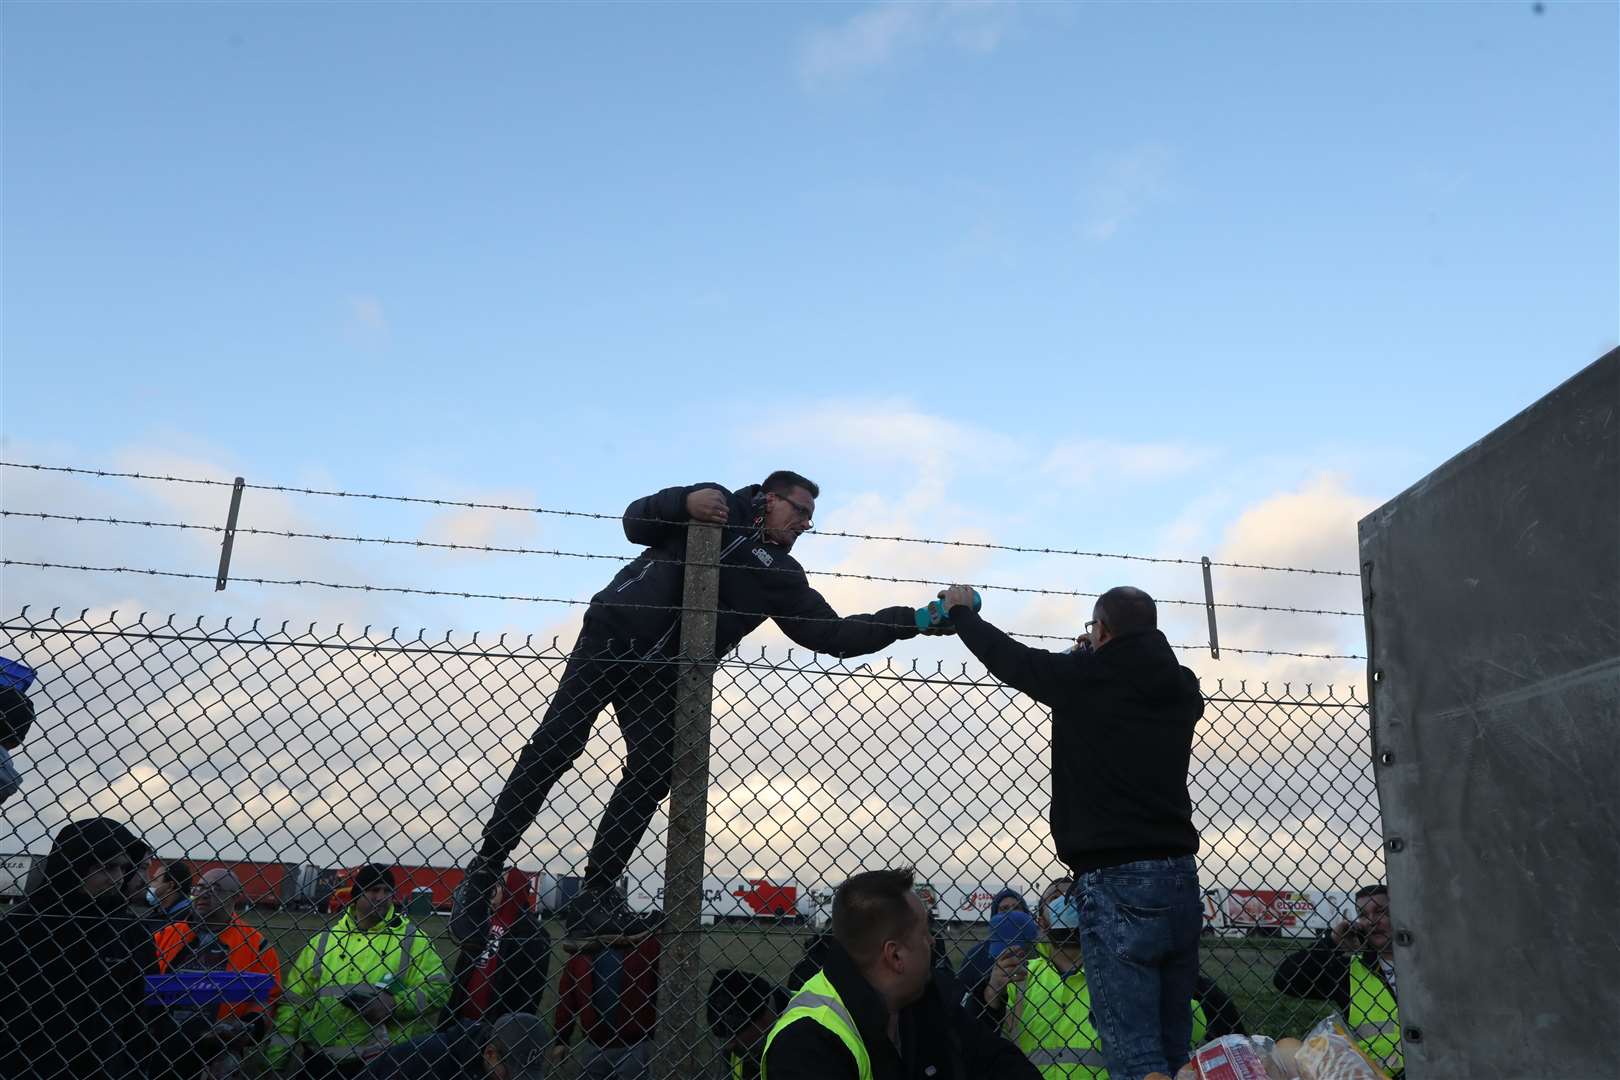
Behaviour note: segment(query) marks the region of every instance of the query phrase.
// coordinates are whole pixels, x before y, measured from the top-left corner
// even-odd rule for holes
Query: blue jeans
[[[1190,1059],[1191,1003],[1196,987],[1203,906],[1195,859],[1183,857],[1148,860],[1108,867],[1079,875],[1070,893],[1079,904],[1080,934],[1093,1020],[1100,1037],[1111,1080],[1137,1080],[1154,1071],[1173,1075]]]

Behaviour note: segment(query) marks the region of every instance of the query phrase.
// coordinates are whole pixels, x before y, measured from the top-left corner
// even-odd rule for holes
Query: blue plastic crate
[[[33,670],[21,662],[5,658],[0,658],[0,685],[12,687],[21,692],[26,692],[34,680],[35,674]]]
[[[225,971],[181,971],[145,977],[147,1001],[160,1005],[200,1007],[220,1004],[269,1003],[273,985],[272,976],[264,973]]]

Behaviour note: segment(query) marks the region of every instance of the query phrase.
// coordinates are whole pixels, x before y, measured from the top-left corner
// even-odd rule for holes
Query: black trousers
[[[622,776],[609,801],[589,854],[586,871],[587,884],[606,886],[618,882],[658,806],[671,788],[676,665],[668,660],[640,661],[617,658],[604,643],[582,635],[572,651],[557,689],[538,728],[521,753],[500,794],[484,834],[479,854],[504,860],[514,850],[536,818],[556,782],[583,753],[596,718],[611,703],[627,749]]]

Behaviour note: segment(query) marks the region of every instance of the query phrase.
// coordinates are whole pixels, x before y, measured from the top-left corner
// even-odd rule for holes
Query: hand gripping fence
[[[971,970],[995,894],[1009,887],[1030,905],[1061,875],[1050,840],[1050,718],[1046,709],[977,670],[933,670],[880,659],[858,665],[773,649],[714,657],[717,531],[692,525],[679,649],[652,656],[617,646],[616,659],[569,683],[570,651],[531,639],[388,634],[25,608],[0,620],[0,656],[32,667],[35,723],[15,751],[22,787],[4,803],[1,950],[33,942],[33,968],[10,953],[0,1009],[9,1020],[49,997],[50,1022],[5,1025],[0,1051],[49,1080],[82,1077],[109,1046],[128,1056],[126,1076],[350,1076],[383,1054],[476,1055],[486,1044],[559,1077],[734,1076],[733,1049],[750,1077],[750,1024],[774,1006],[749,985],[795,990],[807,949],[826,928],[833,888],[862,868],[916,866],[944,967]],[[1354,913],[1351,893],[1384,875],[1364,702],[1351,690],[1211,681],[1190,772],[1206,910],[1199,999],[1209,1038],[1226,1030],[1297,1035],[1332,1007],[1323,986],[1278,984],[1284,962]],[[67,823],[101,817],[126,825],[156,856],[136,859],[138,877],[183,862],[159,882],[189,875],[191,906],[162,883],[166,911],[138,903],[135,915],[49,903],[47,854]],[[464,949],[448,932],[451,899],[522,749],[561,769],[507,862],[486,937]],[[612,869],[630,909],[667,916],[656,936],[572,935],[564,917],[588,859]],[[133,995],[129,1027],[108,1028],[123,996]],[[548,709],[571,718],[537,736]]]

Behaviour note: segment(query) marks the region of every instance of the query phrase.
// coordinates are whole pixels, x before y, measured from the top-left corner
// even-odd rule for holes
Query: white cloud
[[[423,523],[423,538],[435,542],[475,547],[490,546],[508,547],[527,546],[539,530],[535,515],[486,508],[459,508],[435,515]],[[538,501],[532,492],[511,490],[461,493],[460,497],[466,501],[503,506],[534,506]]]
[[[837,24],[817,28],[803,41],[798,62],[800,78],[808,85],[817,85],[884,67],[907,51],[942,46],[980,54],[994,50],[1006,36],[1012,15],[1012,5],[998,0],[921,0],[914,2],[886,0],[866,7]]]
[[[1170,192],[1175,157],[1169,147],[1158,143],[1144,143],[1125,152],[1100,160],[1084,193],[1085,214],[1083,232],[1094,241],[1107,241],[1136,219],[1149,207],[1165,198]]]
[[[347,303],[348,318],[346,328],[346,335],[350,341],[358,344],[377,345],[387,341],[390,331],[390,326],[381,301],[373,296],[352,296]]]
[[[1056,483],[1078,486],[1092,483],[1103,478],[1130,482],[1163,480],[1196,471],[1208,465],[1215,455],[1212,451],[1181,443],[1133,443],[1104,440],[1071,440],[1059,444],[1052,449],[1041,466],[1042,471]]]

